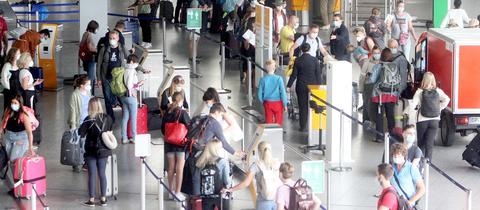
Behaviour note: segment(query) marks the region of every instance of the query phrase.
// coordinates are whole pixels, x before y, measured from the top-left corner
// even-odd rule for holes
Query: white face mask
[[[393,163],[400,165],[402,165],[405,161],[403,157],[393,157]]]
[[[116,47],[118,45],[118,41],[114,39],[110,39],[109,42],[112,47]]]
[[[213,105],[214,104],[208,104],[210,103],[206,102],[206,105],[209,110]]]
[[[390,49],[392,53],[393,54],[397,54],[398,53],[398,49],[396,48],[390,48]]]
[[[16,112],[18,112],[18,111],[20,107],[18,104],[11,104],[11,109]]]
[[[128,64],[126,64],[126,68],[129,69],[135,69],[140,65],[137,63],[132,63],[134,64],[130,63]]]
[[[377,53],[373,54],[374,61],[375,60],[380,60],[381,56],[381,54]]]
[[[28,65],[28,67],[33,67],[34,66],[34,62],[32,61],[30,61]]]
[[[20,56],[20,54],[18,54],[15,56],[15,60],[19,60]]]
[[[338,21],[333,21],[333,25],[338,28],[339,27],[340,27],[342,23],[339,19]]]
[[[413,135],[406,135],[408,136],[404,136],[406,137],[404,138],[407,143],[409,147],[412,146],[416,139],[417,138]]]
[[[294,29],[298,29],[300,24],[299,23],[295,23],[294,28]]]
[[[83,88],[87,91],[91,91],[92,88],[91,85],[87,85]]]
[[[318,33],[309,33],[310,38],[315,39],[318,37]]]
[[[356,37],[357,42],[359,42],[363,40],[364,38],[361,36],[357,36],[359,37]]]
[[[175,88],[176,93],[177,92],[180,92],[184,89],[182,87],[178,86]]]

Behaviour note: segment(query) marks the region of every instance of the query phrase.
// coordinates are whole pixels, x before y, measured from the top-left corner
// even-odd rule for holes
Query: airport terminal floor
[[[59,161],[60,153],[60,142],[64,131],[68,129],[66,122],[68,101],[73,91],[72,85],[66,85],[63,89],[57,92],[43,91],[40,96],[39,111],[42,117],[42,141],[36,153],[45,157],[47,170],[47,191],[45,201],[51,209],[92,209],[81,204],[88,198],[87,172],[74,173],[71,167],[61,165]],[[353,170],[342,172],[330,171],[330,205],[332,210],[359,210],[376,209],[378,196],[381,191],[376,175],[377,165],[381,163],[385,144],[371,141],[376,137],[351,120],[352,124],[351,154],[353,161],[345,164]],[[140,209],[141,160],[135,156],[135,146],[131,144],[119,145],[115,152],[118,159],[118,183],[119,193],[116,200],[109,198],[107,207],[94,207],[98,209]],[[476,134],[463,137],[456,133],[454,145],[447,147],[441,146],[440,142],[436,141],[433,154],[432,162],[456,181],[473,192],[472,201],[480,201],[479,169],[472,167],[462,159],[462,152]],[[192,78],[190,106],[194,109],[203,103],[201,98],[203,91],[209,87],[219,88],[221,84],[219,45],[202,38],[198,46],[198,55],[203,58],[197,67],[202,77]],[[238,60],[226,60],[225,88],[232,91],[230,100],[231,110],[240,114],[233,114],[238,122],[245,116],[246,145],[252,140],[258,120],[242,111],[241,107],[248,104],[246,86],[239,80],[241,64]],[[455,209],[466,209],[467,197],[466,193],[434,169],[430,169],[429,192],[428,203],[430,209],[438,210]],[[296,169],[294,177],[301,178],[301,161],[314,160],[325,160],[324,154],[317,152],[303,153],[299,147],[307,143],[307,134],[298,130],[298,121],[289,119],[284,121],[284,130],[283,141],[285,146],[284,153],[285,159],[294,164]],[[168,24],[166,34],[166,47],[168,51],[168,59],[172,60],[174,65],[189,65],[188,56],[188,46],[189,32]],[[78,48],[78,23],[65,23],[64,28],[64,44],[62,56],[62,67],[69,76],[77,73],[76,63]],[[164,154],[163,141],[159,130],[151,131],[153,141],[158,144],[152,145],[152,155],[145,160],[156,174],[163,176]],[[17,200],[7,194],[8,189],[4,181],[0,181],[0,209],[31,209],[30,199]],[[158,182],[147,170],[146,179],[146,209],[158,209]],[[249,190],[241,190],[233,194],[232,210],[255,209]],[[152,49],[161,49],[163,45],[161,23],[152,23]],[[132,3],[125,0],[109,0],[109,12],[126,14],[126,7]],[[118,122],[114,125],[114,133],[119,140],[120,133],[121,109],[117,108],[114,112]],[[179,209],[178,204],[168,198],[165,192],[165,209]],[[356,81],[360,70],[357,64],[353,66],[353,77]],[[327,197],[326,192],[317,195],[326,207]],[[119,17],[109,17],[109,26],[112,27]],[[426,198],[421,198],[418,209],[424,209]],[[75,17],[69,14],[56,16],[61,19]],[[64,3],[64,0],[47,0],[48,3]],[[328,32],[324,30],[320,31],[322,38],[328,37]],[[474,202],[473,209],[480,210],[480,204]],[[241,142],[231,144],[236,148],[241,148]],[[263,113],[263,109],[255,102],[257,110]],[[352,115],[361,119],[361,112]],[[37,201],[37,208],[41,209],[42,205]],[[237,176],[233,183],[240,183]],[[207,35],[218,39],[218,35]],[[418,28],[417,33],[426,29]],[[327,167],[336,167],[327,163]],[[480,5],[476,5],[476,9],[480,9]],[[102,91],[97,89],[97,94]]]

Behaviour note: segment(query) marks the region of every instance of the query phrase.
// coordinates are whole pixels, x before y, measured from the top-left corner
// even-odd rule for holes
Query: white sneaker
[[[143,47],[145,47],[146,43],[147,42],[141,42],[140,46]]]
[[[169,200],[173,200],[174,199],[172,194],[168,193],[168,198]]]
[[[152,48],[152,44],[150,43],[145,43],[144,49],[145,47],[147,49]]]
[[[176,193],[176,197],[182,202],[185,201],[186,197],[182,194],[184,193]]]

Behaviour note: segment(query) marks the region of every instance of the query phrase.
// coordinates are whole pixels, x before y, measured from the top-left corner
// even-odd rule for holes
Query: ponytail
[[[87,75],[81,75],[75,79],[74,82],[74,89],[80,88],[80,86],[86,84],[88,80],[89,80]]]
[[[275,162],[272,156],[272,151],[271,146],[268,142],[264,141],[263,141],[259,143],[258,148],[260,160],[266,166],[270,168],[276,167],[275,166]]]

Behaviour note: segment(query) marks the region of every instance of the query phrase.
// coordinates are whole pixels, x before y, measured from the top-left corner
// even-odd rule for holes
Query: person
[[[142,28],[142,41],[141,46],[148,49],[152,47],[151,40],[152,35],[151,28],[152,18],[151,14],[152,6],[155,2],[155,0],[136,0],[136,2],[131,6],[137,6],[138,8],[138,14],[141,30]]]
[[[373,68],[375,65],[380,63],[381,53],[380,49],[376,46],[375,46],[372,53],[372,57],[370,59],[366,58],[362,65],[359,80],[359,89],[362,94],[363,101],[362,118],[364,123],[368,121],[371,122],[375,122],[376,110],[373,110],[372,101],[372,95],[374,84],[369,82],[369,77],[371,76]]]
[[[169,104],[172,103],[172,97],[175,92],[179,92],[183,94],[184,96],[183,104],[182,108],[186,109],[188,113],[189,105],[185,97],[185,93],[183,87],[185,83],[185,80],[179,75],[175,75],[177,76],[174,76],[170,85],[170,87],[164,90],[161,96],[160,103],[160,110],[165,114],[168,110]]]
[[[320,7],[320,16],[321,24],[322,28],[320,29],[324,29],[326,30],[330,29],[330,21],[329,4],[329,0],[321,0],[319,1]]]
[[[274,176],[272,180],[266,180],[264,174],[267,173],[276,172],[278,175],[279,168],[279,164],[277,160],[273,158],[272,153],[272,149],[270,143],[265,141],[261,141],[258,146],[259,159],[253,163],[250,167],[246,177],[242,182],[233,187],[228,189],[224,189],[223,192],[234,192],[242,189],[250,185],[255,177],[257,193],[256,208],[258,210],[277,210],[275,199],[276,190],[281,184],[278,176]],[[267,189],[275,189],[275,192],[273,193],[273,197],[269,197],[271,193]]]
[[[17,62],[20,57],[20,50],[16,48],[12,47],[8,52],[7,56],[6,57],[6,61],[2,68],[1,77],[1,83],[4,89],[3,93],[4,95],[4,110],[8,107],[9,107],[11,99],[15,97],[17,93],[13,94],[10,90],[10,83],[9,81],[12,74],[11,71],[17,71],[18,69]]]
[[[442,21],[440,25],[440,28],[446,28],[449,22],[452,20],[457,24],[459,28],[464,28],[464,25],[469,23],[470,19],[467,14],[465,10],[460,8],[463,1],[459,0],[454,0],[454,9],[450,9],[445,16]]]
[[[296,30],[299,26],[298,19],[298,17],[294,15],[290,15],[288,18],[288,24],[281,29],[280,34],[280,40],[279,49],[281,54],[284,58],[284,63],[288,63],[289,59],[289,54],[290,48],[294,45],[295,39]]]
[[[255,21],[255,16],[256,16],[254,7],[249,7],[244,17],[241,22],[241,26],[242,28],[240,33],[241,39],[240,53],[244,56],[250,58],[251,60],[252,78],[249,79],[252,79],[250,80],[255,81],[254,71],[255,64],[254,66],[255,58],[255,46],[242,36],[248,31],[248,30],[254,33],[255,33],[255,29],[254,25]],[[240,78],[242,83],[245,83],[247,77],[248,69],[248,63],[247,59],[243,59],[242,71],[241,78]]]
[[[178,0],[176,4],[174,18],[174,24],[186,24],[186,20],[187,14],[186,15],[187,10],[190,6],[190,4],[189,0]]]
[[[98,54],[99,57],[96,69],[97,71],[97,84],[101,85],[103,93],[105,100],[105,104],[106,112],[111,118],[113,122],[115,122],[115,118],[113,110],[113,107],[118,105],[117,98],[112,94],[110,84],[113,78],[111,73],[114,68],[119,67],[125,67],[126,52],[123,46],[119,42],[119,34],[116,30],[109,31],[109,45],[102,47]]]
[[[291,188],[295,185],[295,181],[292,178],[294,174],[295,169],[293,165],[289,162],[285,162],[280,165],[279,170],[279,177],[283,184],[279,186],[276,192],[276,196],[275,201],[277,206],[276,210],[283,210],[288,209],[288,208],[290,204],[290,198]],[[316,210],[320,209],[320,205],[321,203],[319,198],[314,194],[313,195],[313,201],[309,207],[308,210]]]
[[[384,113],[386,114],[387,122],[388,132],[391,132],[395,125],[394,113],[394,109],[395,105],[398,100],[399,92],[397,89],[392,89],[384,92],[379,89],[379,86],[382,81],[381,75],[386,71],[386,68],[398,68],[396,64],[392,63],[392,54],[389,48],[385,48],[381,54],[380,63],[374,66],[370,77],[368,82],[374,84],[374,89],[372,93],[373,110],[377,110],[376,119],[376,129],[378,132],[376,136],[375,142],[383,142],[383,137],[378,133],[384,133],[383,121]]]
[[[8,26],[4,17],[4,13],[3,9],[0,9],[0,52],[4,53],[3,54],[3,57],[7,56],[8,44]],[[3,60],[2,63],[4,62]]]
[[[396,10],[393,14],[388,16],[386,21],[387,29],[391,34],[392,38],[396,39],[400,46],[401,51],[404,53],[406,58],[410,58],[411,39],[410,35],[412,36],[415,43],[417,42],[417,37],[413,26],[412,19],[409,13],[405,12],[405,4],[403,0],[399,0],[396,4]]]
[[[33,76],[29,70],[30,67],[33,67],[34,64],[31,55],[28,53],[22,53],[18,61],[17,61],[19,69],[19,78],[23,92],[22,94],[24,102],[24,105],[35,110],[34,97],[35,99],[35,86],[40,84],[43,83],[44,79],[39,79],[33,80]]]
[[[398,200],[398,196],[397,192],[393,186],[391,184],[390,180],[392,179],[394,171],[393,170],[392,166],[389,164],[384,163],[377,166],[377,174],[376,176],[377,180],[382,188],[382,191],[379,197],[377,204],[377,210],[397,210],[399,205]]]
[[[18,48],[22,54],[23,53],[28,52],[32,57],[36,55],[36,51],[37,47],[41,42],[45,42],[46,40],[50,38],[50,33],[49,29],[43,29],[38,32],[37,32],[33,30],[29,30],[18,38],[21,38],[15,41],[12,45],[12,47]]]
[[[4,135],[3,136],[3,142],[9,159],[11,163],[14,163],[16,159],[20,158],[28,154],[35,155],[33,147],[33,143],[32,124],[29,117],[29,113],[27,113],[26,109],[23,105],[23,100],[21,96],[17,95],[10,101],[10,106],[6,108],[3,117],[2,122],[2,126],[0,129],[0,136]]]
[[[208,24],[212,17],[213,8],[213,4],[212,0],[199,0],[199,8],[203,9],[202,10],[202,26],[200,30],[201,33],[207,33],[208,31],[209,26]]]
[[[378,46],[381,51],[385,48],[385,44],[384,37],[387,30],[386,27],[385,22],[381,17],[381,11],[380,9],[376,7],[372,9],[371,15],[368,20],[366,20],[363,26],[365,29],[366,35],[373,38],[374,43]]]
[[[261,78],[259,84],[257,96],[261,104],[263,104],[265,113],[265,123],[271,124],[274,123],[279,124],[281,127],[283,120],[283,112],[287,110],[287,97],[283,79],[280,76],[276,75],[275,76],[276,64],[274,60],[267,60],[265,64],[268,74]]]
[[[112,131],[113,122],[111,118],[103,112],[100,98],[94,97],[89,100],[88,107],[88,115],[81,125],[78,131],[79,135],[83,138],[85,138],[85,151],[84,156],[88,169],[88,182],[89,200],[83,203],[85,206],[95,207],[95,198],[97,190],[96,186],[97,180],[97,174],[100,182],[100,190],[101,194],[100,203],[101,206],[107,206],[107,201],[106,196],[107,180],[105,171],[108,157],[112,155],[112,151],[106,147],[102,140],[101,134],[105,131]]]
[[[309,43],[310,47],[307,53],[316,58],[321,58],[321,56],[328,56],[328,52],[325,49],[321,40],[318,36],[319,30],[319,26],[314,24],[313,24],[308,27],[310,28],[309,29],[308,34],[301,36],[295,41],[294,45],[290,48],[289,57],[293,57],[297,48],[302,46],[305,43]]]
[[[125,50],[128,47],[132,47],[130,46],[125,46],[125,39],[123,35],[123,31],[124,31],[126,26],[125,24],[125,20],[121,20],[117,21],[113,30],[118,32],[119,38],[118,43],[123,46],[124,46]],[[109,37],[110,31],[108,31],[103,38],[103,43],[98,43],[99,45],[108,46],[109,44]],[[99,50],[97,47],[97,51],[98,51],[102,48],[100,46]]]
[[[274,8],[273,13],[273,39],[274,47],[275,49],[278,45],[280,41],[280,34],[281,30],[287,23],[287,17],[284,10],[286,3],[284,0],[275,0],[273,3]]]
[[[403,143],[404,145],[407,149],[407,160],[411,162],[413,166],[415,166],[420,168],[420,162],[423,156],[423,154],[420,148],[416,145],[416,141],[417,137],[415,125],[411,124],[404,126],[402,135],[403,139]]]
[[[222,24],[224,15],[223,6],[225,4],[226,0],[219,1],[215,0],[210,0],[211,2],[211,11],[209,19],[210,21],[209,33],[214,33],[212,34],[219,33],[222,31]]]
[[[97,32],[99,27],[99,23],[94,20],[91,20],[88,24],[85,32],[83,33],[82,38],[80,42],[80,46],[85,45],[87,46],[87,50],[92,54],[96,54],[97,53],[97,49],[94,42],[93,37]],[[93,55],[91,59],[92,60],[82,60],[83,68],[84,71],[87,72],[88,77],[91,82],[91,94],[94,95],[94,86],[96,81],[95,68],[95,60]]]
[[[322,75],[320,64],[317,59],[310,54],[310,44],[306,43],[301,47],[303,54],[298,58],[295,61],[292,74],[287,84],[287,91],[294,91],[290,90],[296,79],[297,81],[295,87],[299,108],[299,119],[300,131],[304,133],[307,129],[308,111],[308,93],[309,95],[308,85],[320,85],[321,81],[321,73]]]
[[[330,51],[332,55],[334,55],[335,59],[340,60],[346,61],[350,61],[351,59],[350,53],[347,52],[347,46],[350,42],[349,33],[347,28],[344,23],[340,14],[335,14],[333,17],[333,21],[332,21],[334,28],[331,33],[330,36]]]
[[[132,54],[127,57],[127,63],[125,67],[124,78],[124,82],[127,89],[126,95],[121,97],[123,115],[122,113],[122,144],[131,143],[135,143],[135,137],[137,133],[137,108],[138,110],[137,92],[139,88],[143,83],[143,80],[139,81],[137,75],[136,69],[138,66],[138,56]],[[127,132],[128,125],[129,120],[132,133],[132,139],[128,139]]]
[[[365,29],[362,27],[356,27],[352,32],[355,37],[357,45],[357,48],[360,48],[367,53],[369,59],[371,57],[373,49],[375,45],[374,39],[371,37],[366,35]]]
[[[169,184],[169,188],[173,190],[178,198],[181,200],[185,200],[185,197],[180,193],[183,177],[183,170],[185,163],[185,147],[171,144],[165,141],[165,153],[167,158],[168,164],[167,172],[168,176]],[[183,109],[184,95],[180,92],[175,92],[172,97],[172,103],[169,104],[168,112],[164,115],[162,119],[161,130],[163,135],[165,135],[165,127],[166,123],[172,123],[177,121],[183,124],[187,127],[190,121],[190,118],[187,111]]]
[[[407,148],[403,144],[399,143],[393,144],[391,149],[393,158],[393,178],[390,179],[390,181],[401,198],[402,196],[408,200],[409,207],[414,207],[419,200],[425,193],[425,185],[421,175],[418,168],[413,166],[412,163],[406,160],[407,152]]]
[[[396,64],[397,64],[398,67],[400,72],[401,79],[401,83],[399,89],[400,94],[402,92],[406,89],[408,81],[408,74],[410,73],[410,69],[411,67],[409,62],[404,52],[398,50],[399,46],[398,42],[394,39],[390,39],[389,41],[388,39],[388,47],[392,53],[393,58],[392,62]]]
[[[218,171],[221,182],[221,189],[216,189],[214,193],[216,194],[220,194],[222,189],[231,186],[232,180],[230,176],[230,166],[228,160],[220,156],[222,150],[222,142],[217,139],[213,139],[207,143],[204,150],[201,154],[196,162],[195,166],[201,171],[206,167],[210,165],[215,165]],[[202,198],[202,209],[211,209],[220,208],[222,204],[220,199],[223,199],[223,207],[222,209],[228,209],[229,204],[228,200],[223,198],[224,196],[214,196]],[[201,186],[205,183],[200,183]],[[198,184],[193,184],[198,187]]]
[[[412,103],[410,104],[410,108],[415,108],[417,112],[417,133],[418,145],[427,159],[431,160],[432,156],[434,143],[439,126],[440,116],[440,112],[448,106],[450,99],[444,92],[444,91],[437,87],[437,85],[434,74],[430,72],[424,73],[420,88],[415,92]],[[427,108],[428,104],[437,105],[438,110],[434,111],[436,116],[425,116],[424,108]],[[432,112],[430,109],[428,112]]]

